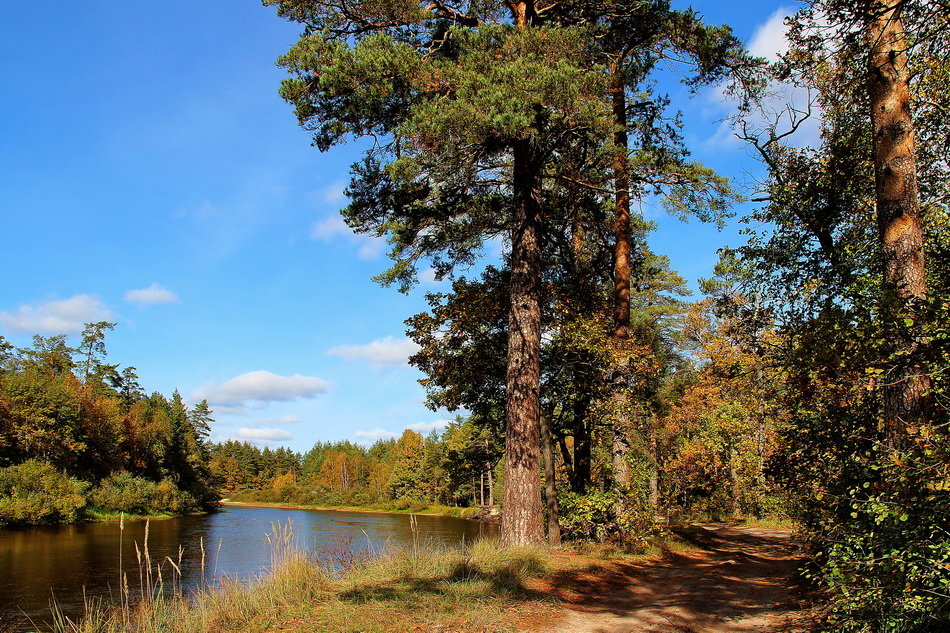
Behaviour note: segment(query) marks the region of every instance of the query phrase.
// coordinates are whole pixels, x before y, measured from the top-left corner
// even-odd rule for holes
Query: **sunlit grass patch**
[[[170,512],[157,512],[146,514],[137,514],[89,506],[81,510],[80,517],[81,520],[92,522],[117,522],[121,520],[128,521],[138,521],[148,519],[165,519],[177,516]]]
[[[796,530],[801,526],[795,519],[780,517],[766,517],[764,518],[747,518],[739,522],[739,525],[750,527],[769,529]]]

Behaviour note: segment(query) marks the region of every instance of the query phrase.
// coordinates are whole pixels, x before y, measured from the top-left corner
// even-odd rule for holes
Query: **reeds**
[[[95,599],[86,600],[84,617],[73,620],[54,607],[52,633],[219,633],[266,628],[267,623],[279,622],[290,612],[312,614],[326,631],[355,631],[353,619],[367,618],[375,608],[395,617],[422,618],[434,603],[442,613],[469,613],[477,619],[485,612],[500,612],[491,601],[525,598],[525,579],[545,570],[545,554],[542,548],[501,548],[496,541],[479,541],[461,548],[445,548],[420,538],[415,527],[412,542],[404,547],[390,547],[377,558],[352,557],[346,570],[334,569],[301,551],[291,525],[273,524],[266,538],[271,547],[271,568],[250,580],[228,579],[213,582],[206,579],[204,542],[200,543],[201,586],[189,592],[182,580],[182,564],[186,553],[180,548],[176,559],[167,556],[156,564],[148,548],[148,524],[142,546],[135,544],[139,583],[138,597],[129,594],[127,573],[121,569],[121,598],[114,606]],[[367,611],[361,607],[367,604],[376,605]]]
[[[129,588],[128,573],[124,568],[121,549],[124,545],[124,521],[120,518],[120,559],[118,600],[114,605],[98,598],[85,598],[82,618],[68,617],[54,601],[52,608],[52,632],[57,633],[196,633],[242,628],[243,624],[278,605],[311,598],[326,588],[329,575],[318,565],[312,563],[296,548],[292,525],[273,524],[266,538],[272,549],[270,570],[250,579],[224,579],[216,583],[206,577],[206,557],[203,538],[200,542],[200,578],[198,587],[189,592],[183,581],[184,548],[179,547],[176,558],[168,556],[154,562],[149,546],[149,522],[145,526],[145,535],[141,546],[134,541],[138,579],[137,595]]]

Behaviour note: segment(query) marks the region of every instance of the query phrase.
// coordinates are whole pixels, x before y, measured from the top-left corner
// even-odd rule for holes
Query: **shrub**
[[[159,483],[121,471],[107,477],[90,493],[90,503],[97,507],[135,514],[149,514],[155,512],[166,512],[179,513],[195,509],[198,504],[191,495],[181,490],[169,479],[164,479]]]
[[[89,484],[69,477],[45,462],[30,460],[21,464],[0,469],[0,526],[13,525],[28,525],[71,522],[75,520],[78,511],[86,505],[84,494]]]
[[[102,481],[90,494],[90,503],[96,507],[136,514],[148,514],[152,509],[153,502],[157,495],[157,487],[155,483],[127,472],[121,472],[111,475]]]
[[[374,501],[369,493],[361,490],[352,495],[350,502],[351,505],[358,506],[367,506],[371,505]]]
[[[165,478],[156,485],[155,492],[155,497],[152,503],[152,510],[157,511],[165,511],[177,514],[196,510],[199,508],[199,504],[191,494],[178,488],[171,479]]]
[[[559,494],[561,531],[564,538],[570,540],[583,540],[610,541],[640,550],[646,546],[651,538],[657,535],[658,529],[653,522],[653,513],[650,509],[627,503],[621,504],[618,493],[595,490],[583,496],[572,492],[563,492]]]
[[[391,501],[388,505],[392,510],[397,511],[409,511],[414,504],[413,500],[409,499],[405,497],[401,497]]]
[[[871,467],[866,474],[866,481],[849,489],[837,509],[843,517],[829,513],[810,525],[809,539],[817,551],[818,577],[829,588],[830,620],[836,631],[851,633],[896,633],[950,630],[950,534],[950,498],[945,489],[945,481],[929,484],[918,460],[908,458],[909,451],[900,455],[899,463],[886,459],[869,460]]]

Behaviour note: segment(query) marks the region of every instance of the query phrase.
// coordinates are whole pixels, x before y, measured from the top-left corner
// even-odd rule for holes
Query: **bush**
[[[658,529],[653,522],[653,512],[649,509],[626,503],[621,505],[619,495],[616,491],[607,492],[597,490],[582,496],[572,492],[561,492],[559,495],[561,531],[564,538],[570,540],[583,540],[610,541],[638,550],[643,549],[653,537],[658,535]]]
[[[759,501],[757,514],[758,518],[769,519],[787,519],[791,514],[789,511],[789,502],[784,495],[776,493],[762,495]]]
[[[152,509],[153,502],[157,495],[157,487],[154,482],[138,477],[126,472],[114,474],[103,480],[92,492],[90,496],[91,505],[104,509],[108,509],[135,514],[148,514]]]
[[[911,459],[908,452],[891,459],[870,460],[866,481],[849,489],[837,509],[841,515],[828,514],[812,524],[809,536],[817,551],[818,577],[828,588],[832,623],[837,631],[852,633],[896,633],[950,630],[950,526],[950,500],[944,480],[928,486],[927,475],[919,466],[922,460]]]
[[[156,512],[167,512],[178,513],[196,509],[197,503],[187,492],[181,491],[169,478],[157,483],[124,471],[112,475],[100,482],[90,495],[90,503],[99,508],[108,509],[135,514],[148,514]]]
[[[155,497],[152,504],[153,511],[165,511],[177,514],[192,511],[199,509],[199,504],[191,494],[178,488],[171,479],[165,478],[156,485],[155,492]]]
[[[73,522],[76,518],[77,512],[86,505],[84,494],[89,484],[69,477],[45,462],[31,460],[21,464],[0,469],[0,526],[15,525],[29,525]]]
[[[371,505],[374,501],[369,493],[365,491],[360,491],[351,496],[350,504],[356,506],[367,506]]]

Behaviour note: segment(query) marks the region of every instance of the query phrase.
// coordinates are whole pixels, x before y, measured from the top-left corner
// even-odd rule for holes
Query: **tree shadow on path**
[[[568,606],[571,613],[560,630],[576,633],[681,632],[723,633],[761,631],[805,631],[803,619],[794,616],[802,607],[802,592],[792,582],[801,561],[794,553],[789,532],[780,530],[716,525],[683,527],[675,532],[700,549],[682,553],[667,552],[663,557],[634,564],[619,563],[554,574],[548,578],[549,590]]]

